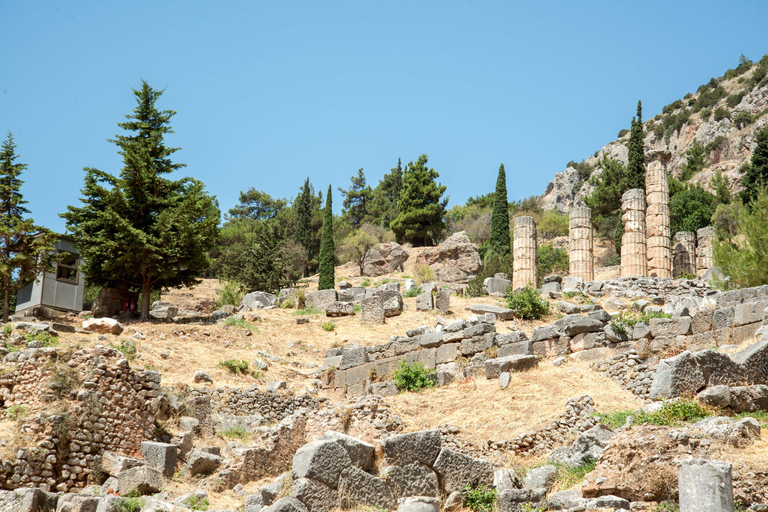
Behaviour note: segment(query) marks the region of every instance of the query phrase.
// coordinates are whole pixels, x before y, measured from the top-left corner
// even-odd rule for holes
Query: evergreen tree
[[[311,203],[312,196],[309,181],[307,177],[301,192],[296,201],[295,207],[296,209],[296,222],[295,239],[307,252],[307,256],[309,256],[311,249],[312,234],[311,225],[312,218]],[[308,277],[308,267],[304,268],[304,277]]]
[[[448,198],[440,200],[447,187],[439,184],[435,181],[440,175],[433,169],[427,168],[428,156],[425,154],[420,156],[416,163],[409,162],[403,178],[403,190],[398,204],[400,213],[391,223],[391,228],[394,232],[398,241],[410,241],[430,245],[439,238],[444,227],[444,219]]]
[[[319,259],[319,273],[318,290],[331,289],[335,288],[335,261],[334,254],[335,250],[334,243],[332,203],[332,189],[330,184],[326,200],[322,230],[322,234]]]
[[[768,186],[768,128],[762,128],[755,134],[755,144],[750,162],[741,167],[745,172],[741,182],[743,189],[740,194],[742,201],[745,205],[751,203],[757,195],[758,189],[762,186]]]
[[[716,205],[723,204],[730,204],[732,199],[730,190],[727,181],[720,170],[718,169],[710,182],[710,187],[715,190]]]
[[[151,290],[167,287],[189,286],[199,282],[198,276],[210,266],[208,253],[217,238],[220,213],[215,198],[207,194],[202,182],[189,178],[174,181],[163,177],[185,165],[171,162],[170,156],[179,149],[166,147],[163,136],[173,132],[169,122],[175,111],[158,109],[156,104],[163,92],[152,88],[143,80],[141,88],[133,91],[137,104],[125,122],[117,124],[128,133],[109,141],[117,145],[123,158],[123,167],[117,177],[94,168],[87,167],[81,207],[69,206],[67,212],[62,215],[77,241],[78,248],[85,261],[87,282],[99,286],[123,285],[141,292],[141,319],[148,319]]]
[[[366,185],[366,179],[362,168],[359,168],[358,175],[350,178],[352,186],[346,190],[339,187],[339,191],[344,195],[342,215],[349,221],[353,228],[357,228],[364,222],[368,220],[369,212],[368,210],[373,193],[371,187]]]
[[[390,223],[399,215],[398,205],[402,190],[403,171],[400,158],[396,167],[391,169],[389,173],[386,173],[373,192],[372,204],[370,210],[372,223],[389,229]]]
[[[248,290],[259,290],[277,294],[281,288],[289,282],[285,279],[286,256],[283,249],[283,241],[279,235],[278,228],[273,222],[264,222],[258,226],[254,243],[235,256],[237,258],[226,266],[225,277],[242,284]]]
[[[241,204],[229,210],[229,215],[234,218],[243,217],[248,217],[260,220],[265,220],[274,219],[287,204],[286,199],[275,199],[265,192],[257,190],[252,187],[245,192],[240,192],[239,200]]]
[[[630,134],[627,146],[628,152],[628,161],[627,168],[628,178],[627,189],[638,188],[645,189],[645,174],[644,133],[642,121],[642,108],[641,101],[638,101],[637,110],[637,116],[632,119]]]
[[[507,199],[506,178],[504,166],[502,162],[499,169],[493,203],[493,207],[491,219],[491,229],[489,241],[489,251],[496,254],[504,256],[510,254],[509,212],[509,207]]]
[[[590,180],[594,188],[592,194],[585,198],[585,202],[592,210],[594,215],[609,215],[621,209],[621,197],[624,192],[631,188],[628,183],[627,172],[627,168],[619,161],[604,156],[596,166],[602,168],[602,172]]]
[[[3,301],[2,320],[7,323],[10,312],[11,304],[15,304],[16,293],[30,282],[35,280],[42,272],[50,269],[55,258],[54,246],[57,236],[46,229],[35,225],[33,220],[23,217],[30,212],[22,205],[27,203],[23,198],[20,189],[23,182],[19,177],[27,168],[26,164],[17,163],[16,146],[9,131],[0,151],[0,289]]]

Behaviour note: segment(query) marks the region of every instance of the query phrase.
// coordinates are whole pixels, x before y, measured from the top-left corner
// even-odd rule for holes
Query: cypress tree
[[[491,229],[488,248],[489,252],[502,256],[510,255],[509,211],[509,207],[507,199],[507,195],[505,169],[503,163],[500,166],[495,190],[491,222]]]
[[[645,189],[645,176],[644,133],[642,121],[642,108],[641,101],[638,101],[637,110],[637,116],[632,119],[630,134],[627,146],[628,152],[628,162],[627,166],[628,178],[628,189],[637,188]]]
[[[311,224],[312,219],[311,202],[311,193],[309,180],[307,177],[301,192],[296,201],[296,224],[295,239],[306,251],[308,260],[310,255],[312,237]],[[308,268],[306,265],[303,272],[304,277],[308,277]]]
[[[435,181],[440,175],[433,169],[427,168],[428,155],[424,154],[419,157],[416,163],[409,162],[403,178],[403,188],[398,205],[400,211],[397,217],[391,222],[391,228],[394,232],[398,241],[412,241],[430,245],[439,237],[444,227],[444,219],[448,198],[440,200],[447,187],[439,184]]]
[[[326,200],[322,230],[321,243],[319,259],[319,275],[318,290],[333,289],[335,286],[335,272],[334,251],[333,228],[332,199],[332,190],[330,184]]]
[[[768,186],[768,128],[761,128],[755,135],[755,146],[749,163],[744,165],[742,169],[746,171],[741,183],[744,188],[740,194],[743,203],[748,204],[752,202],[757,196],[759,188],[763,186]]]

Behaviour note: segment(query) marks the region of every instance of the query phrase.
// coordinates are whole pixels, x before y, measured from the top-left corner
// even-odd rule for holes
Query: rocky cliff
[[[754,134],[761,128],[768,126],[768,93],[768,57],[763,57],[761,61],[750,66],[743,65],[700,87],[698,91],[664,107],[663,112],[644,122],[646,152],[653,150],[668,150],[673,154],[666,170],[672,175],[678,177],[687,160],[686,152],[696,141],[706,148],[707,160],[704,168],[688,181],[701,184],[708,191],[710,181],[719,169],[728,181],[731,191],[739,191],[742,174],[739,167],[750,158]],[[605,156],[627,163],[627,143],[630,134],[626,133],[618,139],[606,145],[579,165],[581,172],[572,165],[557,174],[542,196],[542,206],[546,209],[555,209],[561,213],[566,213],[591,193],[593,188],[587,175],[594,176],[601,174],[600,160]]]

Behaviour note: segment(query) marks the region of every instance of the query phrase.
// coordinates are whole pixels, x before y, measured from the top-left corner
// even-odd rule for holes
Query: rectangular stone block
[[[730,327],[734,325],[735,308],[731,306],[717,309],[713,315],[713,323],[714,329],[721,329]]]
[[[527,341],[528,339],[527,335],[522,331],[509,332],[511,333],[499,334],[497,333],[494,339],[495,344],[500,347],[507,344],[514,343],[522,341]]]
[[[462,340],[460,350],[461,350],[461,354],[467,356],[476,354],[492,347],[493,345],[493,333],[488,333],[484,335]]]
[[[569,353],[570,338],[561,335],[560,337],[546,340],[533,342],[533,354],[542,357],[548,357],[566,355]]]
[[[602,360],[607,357],[607,347],[598,347],[590,349],[584,350],[579,352],[571,354],[569,358],[580,361],[591,361]]]
[[[463,329],[455,332],[444,332],[443,337],[443,342],[448,343],[457,342],[462,340],[465,338]]]
[[[761,300],[755,300],[743,303],[735,307],[734,318],[734,326],[740,326],[763,321],[763,313],[768,305],[768,300],[763,299]]]
[[[374,368],[378,379],[385,377],[383,376],[393,375],[395,370],[399,368],[401,361],[406,360],[401,356],[381,359],[374,362]]]
[[[399,341],[395,343],[395,355],[402,355],[413,351],[422,348],[418,341],[414,338],[407,341]]]
[[[497,354],[498,357],[504,357],[512,355],[533,355],[533,342],[528,340],[518,342],[506,344],[499,347]]]
[[[410,363],[416,362],[420,362],[425,368],[430,369],[435,369],[436,365],[436,357],[437,349],[433,348],[429,348],[413,352],[406,354],[405,359]]]
[[[177,459],[177,447],[171,444],[149,441],[143,441],[141,444],[141,451],[143,458],[147,461],[148,465],[161,471],[167,477],[173,476]]]
[[[447,343],[449,344],[444,344],[438,347],[436,353],[436,363],[439,364],[455,361],[461,354],[460,349],[460,343]]]
[[[344,370],[364,364],[367,362],[366,347],[361,347],[357,348],[344,348],[341,355],[342,359],[338,367],[340,370]]]
[[[321,366],[321,370],[325,370],[331,367],[338,368],[340,365],[343,358],[342,356],[336,356],[332,357],[326,357]]]
[[[604,332],[593,332],[589,333],[581,333],[571,338],[570,347],[571,352],[575,352],[594,348],[604,346],[608,343]]]
[[[694,335],[713,331],[713,320],[714,310],[700,310],[692,317],[691,331]]]
[[[437,332],[433,333],[429,333],[419,336],[418,341],[421,347],[427,348],[431,347],[435,347],[441,344],[443,341],[444,334],[441,332]]]
[[[365,364],[346,370],[344,370],[346,374],[345,377],[345,385],[348,387],[369,380],[370,376],[370,371],[374,363],[365,363]]]

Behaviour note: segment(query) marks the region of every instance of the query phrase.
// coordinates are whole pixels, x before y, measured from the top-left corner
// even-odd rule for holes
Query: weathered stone
[[[732,355],[733,361],[741,365],[747,380],[753,384],[768,384],[768,337],[764,336],[762,340],[751,345],[739,352]]]
[[[527,473],[523,480],[523,485],[528,489],[544,489],[549,490],[554,484],[557,472],[557,468],[553,465],[544,466],[532,469]]]
[[[434,302],[434,306],[437,311],[444,314],[449,313],[450,309],[450,298],[451,292],[447,289],[442,289],[435,292]]]
[[[746,379],[742,366],[735,362],[726,354],[711,350],[704,350],[693,353],[693,356],[701,368],[706,386],[729,385],[736,385],[741,383]]]
[[[373,295],[381,298],[385,317],[392,317],[400,315],[403,310],[404,304],[402,296],[397,290],[383,289],[385,290],[377,290],[373,292]],[[392,284],[400,284],[398,283],[387,283],[387,285]]]
[[[718,385],[705,389],[699,393],[696,398],[702,403],[716,407],[723,408],[728,407],[731,403],[731,397],[730,388],[725,385]]]
[[[604,327],[602,322],[596,319],[585,317],[579,314],[575,314],[573,315],[569,315],[556,321],[553,325],[567,336],[572,337],[578,334],[588,332],[597,332],[602,331]]]
[[[352,462],[346,450],[338,442],[327,440],[309,442],[297,450],[293,458],[292,473],[294,478],[311,478],[319,480],[333,488],[337,487],[340,475],[344,468],[351,466]]]
[[[511,374],[508,372],[502,372],[499,376],[499,381],[500,389],[504,390],[505,389],[509,386],[511,379]]]
[[[338,492],[320,481],[307,478],[301,478],[294,481],[291,490],[290,497],[298,500],[304,504],[309,512],[330,512],[335,509],[338,499]]]
[[[483,485],[489,488],[493,483],[494,467],[490,462],[470,457],[447,448],[443,448],[433,466],[440,478],[445,492],[451,492],[463,490],[467,485],[474,488]]]
[[[696,394],[705,384],[704,375],[699,365],[694,357],[688,350],[676,356],[660,361],[657,367],[649,396],[651,400]]]
[[[694,232],[678,232],[674,235],[673,244],[673,276],[677,278],[684,274],[696,274],[696,237]]]
[[[493,333],[489,333],[462,340],[461,345],[461,351],[462,355],[473,355],[479,352],[485,351],[493,346]]]
[[[569,223],[569,257],[570,264],[569,273],[573,276],[581,279],[584,281],[590,281],[594,280],[594,271],[592,215],[591,209],[585,206],[571,208]]]
[[[517,372],[529,370],[538,366],[538,358],[531,355],[512,355],[510,356],[490,359],[485,362],[485,373],[487,379],[495,379],[499,377],[502,372]]]
[[[554,326],[543,326],[535,329],[530,340],[534,342],[541,341],[556,338],[561,336],[562,332]]]
[[[143,495],[156,493],[161,491],[163,483],[163,474],[158,470],[148,466],[138,466],[121,472],[117,475],[118,483],[118,490],[123,497],[133,492],[137,491]]]
[[[396,499],[413,496],[426,496],[435,497],[439,496],[439,488],[437,475],[428,467],[418,462],[415,462],[404,466],[391,466],[386,469],[383,475],[384,480],[391,489]]]
[[[421,294],[416,297],[416,309],[419,311],[428,311],[433,309],[433,296],[431,292],[426,292]]]
[[[240,312],[246,312],[251,311],[275,305],[277,297],[273,294],[259,291],[255,291],[247,294],[242,298],[240,306]]]
[[[505,295],[507,291],[511,284],[511,281],[508,279],[503,279],[492,277],[490,277],[485,279],[482,286],[484,293],[491,295]]]
[[[177,447],[172,444],[148,441],[141,442],[141,452],[148,465],[160,470],[167,478],[173,476],[177,459]]]
[[[495,315],[499,318],[503,320],[512,320],[514,317],[514,310],[497,306],[488,305],[482,304],[473,304],[465,308],[473,313],[481,315],[491,313]]]
[[[622,194],[622,221],[624,228],[621,246],[621,277],[640,276],[647,276],[646,218],[645,213],[646,208],[645,191],[641,189],[631,189]]]
[[[696,272],[699,277],[703,277],[708,270],[714,266],[712,241],[714,236],[714,227],[708,226],[697,231]]]
[[[398,505],[397,512],[440,512],[440,500],[434,497],[422,496],[414,496],[398,499]]]
[[[371,297],[367,297],[361,300],[361,311],[360,320],[362,324],[372,324],[372,325],[385,323],[385,315],[383,303],[380,297],[376,296]]]
[[[421,265],[425,264],[430,266],[435,273],[437,280],[452,283],[466,283],[482,271],[482,263],[476,245],[471,242],[464,231],[452,235],[437,247],[427,248],[417,257],[416,264]]]
[[[204,475],[210,474],[217,470],[220,465],[224,462],[223,458],[215,454],[204,451],[201,449],[194,449],[189,455],[183,470],[183,474],[191,476]]]
[[[497,504],[498,512],[523,512],[537,506],[545,500],[546,496],[546,492],[542,489],[529,489],[511,489],[499,493],[497,497]],[[524,504],[527,507],[523,508]]]
[[[513,265],[513,271],[512,289],[516,289],[527,286],[536,287],[537,279],[537,240],[536,225],[534,219],[528,215],[514,218]]]
[[[140,466],[145,464],[145,462],[138,459],[124,456],[111,451],[105,451],[101,458],[101,467],[103,472],[112,477],[116,477],[122,472],[135,467]]]
[[[397,242],[389,242],[387,243],[382,243],[370,249],[365,255],[363,262],[362,276],[376,277],[394,272],[403,270],[403,265],[409,256]]]
[[[439,430],[429,430],[391,436],[384,441],[384,451],[388,464],[403,466],[416,462],[420,462],[428,466],[433,466],[440,452],[441,446],[441,442]]]
[[[211,376],[207,373],[203,371],[196,371],[193,376],[193,381],[196,383],[213,383],[213,380]]]
[[[324,311],[335,302],[337,301],[337,291],[334,289],[327,289],[305,293],[305,303],[307,307],[319,310]]]
[[[521,341],[519,342],[506,344],[499,347],[497,354],[498,357],[504,357],[514,355],[533,355],[533,341]],[[499,336],[497,335],[495,339],[498,340]]]
[[[350,458],[352,464],[364,470],[369,470],[373,467],[374,461],[374,453],[375,449],[373,445],[351,436],[335,431],[329,431],[321,436],[319,440],[329,440],[335,442],[344,448]]]
[[[243,512],[261,512],[265,505],[261,493],[248,495],[245,501],[244,508]]]
[[[350,508],[359,505],[367,505],[373,507],[379,507],[386,510],[395,509],[396,501],[389,486],[381,479],[375,477],[358,468],[353,466],[343,470],[339,479],[339,497],[340,505],[344,508]]]
[[[710,512],[733,512],[734,506],[731,467],[730,463],[711,461],[700,459],[689,459],[681,462],[678,470],[679,502],[681,512],[705,511]]]
[[[326,314],[328,317],[332,317],[351,316],[355,314],[354,307],[354,303],[350,302],[338,302],[338,301],[329,305],[326,310]]]
[[[111,318],[94,318],[83,321],[82,328],[88,331],[101,334],[109,334],[118,335],[122,333],[124,329],[122,325],[118,321]]]
[[[262,509],[261,512],[309,512],[308,508],[303,503],[297,499],[292,497],[284,497],[271,505]]]
[[[609,426],[599,423],[583,433],[572,443],[567,452],[558,453],[558,457],[550,460],[553,463],[560,463],[569,467],[576,467],[591,461],[595,461],[599,460],[604,449],[614,434]]]

